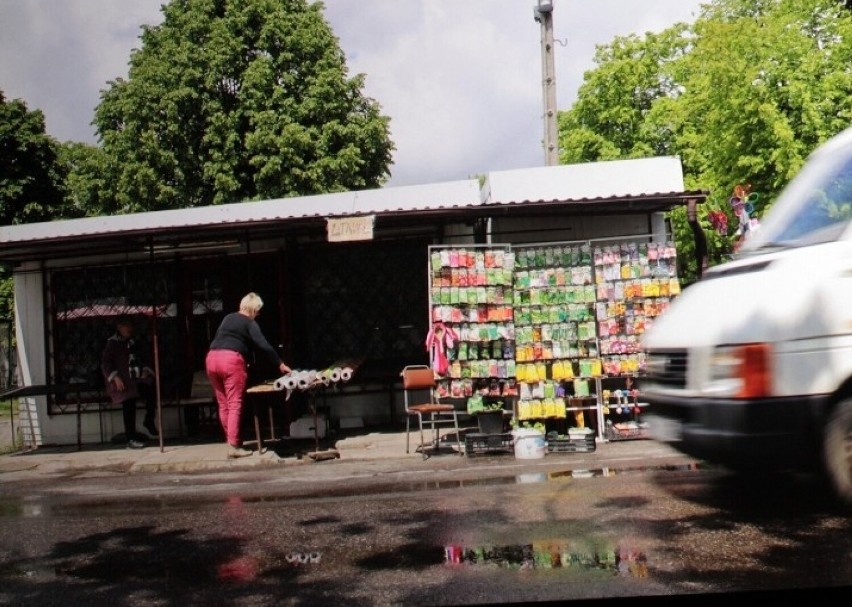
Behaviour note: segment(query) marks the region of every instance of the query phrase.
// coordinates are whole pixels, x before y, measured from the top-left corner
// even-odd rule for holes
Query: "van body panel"
[[[843,502],[852,507],[852,263],[852,127],[814,153],[796,177],[788,185],[755,231],[749,233],[734,260],[708,270],[700,281],[685,288],[642,334],[645,369],[637,385],[648,406],[644,415],[651,436],[693,456],[736,468],[758,467],[764,469],[799,467],[825,471]]]
[[[845,278],[852,270],[852,241],[787,251],[783,254],[749,258],[749,264],[725,264],[717,267],[720,278],[709,272],[706,278],[686,288],[655,321],[644,337],[644,346],[650,349],[682,348],[688,338],[689,346],[736,344],[803,339],[814,336],[852,333],[852,305],[844,306],[843,301],[852,302],[852,278]],[[759,266],[762,270],[724,275],[731,266],[741,269],[750,265]]]
[[[769,470],[783,468],[812,468],[819,459],[819,433],[820,421],[828,399],[827,395],[803,395],[792,397],[743,402],[738,400],[667,397],[657,393],[652,408],[645,416],[651,437],[668,443],[691,456],[740,469],[759,466]]]

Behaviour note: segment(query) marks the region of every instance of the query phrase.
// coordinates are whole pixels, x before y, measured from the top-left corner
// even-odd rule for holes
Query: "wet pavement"
[[[248,458],[228,461],[223,443],[211,442],[128,450],[109,445],[45,448],[0,458],[0,604],[243,605],[438,605],[493,604],[612,598],[680,599],[734,590],[788,590],[797,587],[837,587],[850,583],[850,519],[833,511],[814,485],[797,481],[745,487],[726,480],[725,474],[648,439],[598,443],[592,452],[548,454],[540,459],[518,459],[511,453],[465,456],[444,452],[424,460],[419,453],[406,454],[404,431],[358,433],[328,441],[336,457],[317,461],[307,456],[316,445],[284,441]]]
[[[371,466],[370,460],[326,462],[270,468],[258,466],[235,472],[129,474],[104,472],[18,484],[36,488],[23,496],[0,498],[0,604],[95,605],[437,605],[520,604],[584,599],[680,599],[725,592],[809,588],[849,584],[850,520],[831,511],[810,484],[745,488],[725,481],[720,471],[690,466],[634,466],[569,468],[564,457],[549,472],[542,462],[517,462],[511,455],[473,461],[479,475],[468,474],[464,467],[437,467],[439,481],[413,471],[341,476],[344,467]],[[339,471],[318,482],[290,478],[321,469]],[[467,458],[444,456],[430,461],[458,465]],[[603,463],[636,461],[598,452]],[[792,503],[786,495],[805,496]]]
[[[470,482],[484,477],[521,476],[531,479],[555,470],[570,471],[578,475],[602,474],[610,470],[648,467],[697,465],[697,461],[662,444],[648,439],[598,442],[593,452],[549,453],[540,459],[517,459],[512,452],[464,455],[443,444],[441,452],[425,458],[412,447],[407,454],[405,431],[389,430],[385,431],[366,431],[328,439],[322,445],[312,441],[284,439],[265,443],[262,451],[245,458],[228,459],[225,444],[212,440],[190,441],[170,440],[161,447],[156,442],[149,442],[147,448],[136,450],[110,444],[84,445],[81,450],[74,446],[40,447],[33,450],[0,455],[0,483],[24,480],[105,474],[190,473],[250,472],[268,469],[286,469],[288,478],[332,481],[352,477],[399,473],[434,481],[449,473],[454,482]]]

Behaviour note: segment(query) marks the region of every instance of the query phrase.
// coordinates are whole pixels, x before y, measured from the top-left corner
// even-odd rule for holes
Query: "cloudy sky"
[[[326,16],[346,55],[350,73],[366,73],[365,94],[377,100],[391,120],[391,134],[397,148],[389,186],[400,186],[470,178],[489,171],[534,167],[544,165],[542,108],[541,27],[532,17],[536,0],[325,0]],[[166,0],[0,0],[0,88],[7,99],[23,99],[29,108],[44,111],[48,133],[58,139],[96,143],[92,121],[99,96],[109,80],[126,76],[130,50],[139,47],[140,26],[161,23],[160,5]],[[677,21],[693,21],[703,0],[553,0],[557,108],[570,109],[585,72],[591,68],[596,45],[610,42],[614,36],[659,31]]]

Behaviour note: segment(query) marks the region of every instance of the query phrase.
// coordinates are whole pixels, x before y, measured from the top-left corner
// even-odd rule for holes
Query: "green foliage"
[[[596,68],[587,74],[575,106],[559,115],[561,161],[568,163],[652,155],[679,155],[683,163],[686,189],[706,189],[712,194],[698,215],[707,235],[711,264],[726,259],[731,251],[731,238],[713,231],[706,216],[710,210],[724,210],[733,229],[737,225],[728,201],[735,184],[749,184],[760,196],[755,215],[760,218],[813,149],[852,123],[852,73],[848,68],[852,55],[852,17],[847,9],[833,0],[715,0],[703,5],[701,15],[690,28],[679,24],[661,33],[617,39],[597,51]],[[670,213],[685,280],[695,277],[694,240],[682,208]]]
[[[59,147],[59,158],[67,170],[66,187],[66,196],[67,204],[78,212],[84,215],[94,216],[101,215],[106,205],[102,197],[105,191],[106,183],[104,178],[106,161],[105,154],[101,148],[78,142],[66,142]]]
[[[13,319],[14,303],[14,282],[9,268],[0,266],[0,320],[9,319]]]
[[[97,109],[95,123],[104,148],[104,182],[100,201],[106,212],[129,212],[186,207],[378,187],[388,178],[393,146],[389,138],[389,119],[381,114],[378,103],[362,95],[363,75],[349,77],[340,45],[322,15],[322,3],[309,4],[304,0],[175,0],[163,6],[163,24],[143,29],[141,49],[132,53],[128,78],[110,82]],[[91,192],[90,184],[80,184],[83,192]]]
[[[570,111],[559,114],[560,162],[571,163],[668,154],[671,126],[662,121],[649,122],[647,117],[657,99],[675,96],[678,92],[677,83],[665,72],[672,62],[683,56],[689,41],[684,37],[685,25],[679,24],[659,35],[649,34],[643,40],[636,36],[618,37],[608,46],[598,46],[594,61],[600,67],[587,73],[576,102]]]
[[[41,111],[29,111],[22,100],[7,101],[0,90],[0,224],[4,225],[28,223],[80,215],[65,205],[64,190],[65,169],[58,159],[59,146],[54,139],[46,135],[44,117]]]
[[[531,429],[540,432],[544,434],[546,430],[546,426],[543,422],[539,421],[532,423],[529,421],[519,421],[513,416],[510,421],[510,426],[514,429]]]

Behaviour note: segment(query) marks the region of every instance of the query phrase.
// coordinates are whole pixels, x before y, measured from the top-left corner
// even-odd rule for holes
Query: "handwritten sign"
[[[373,231],[375,219],[375,215],[340,218],[327,218],[327,232],[328,242],[341,242],[371,240],[373,239]]]

